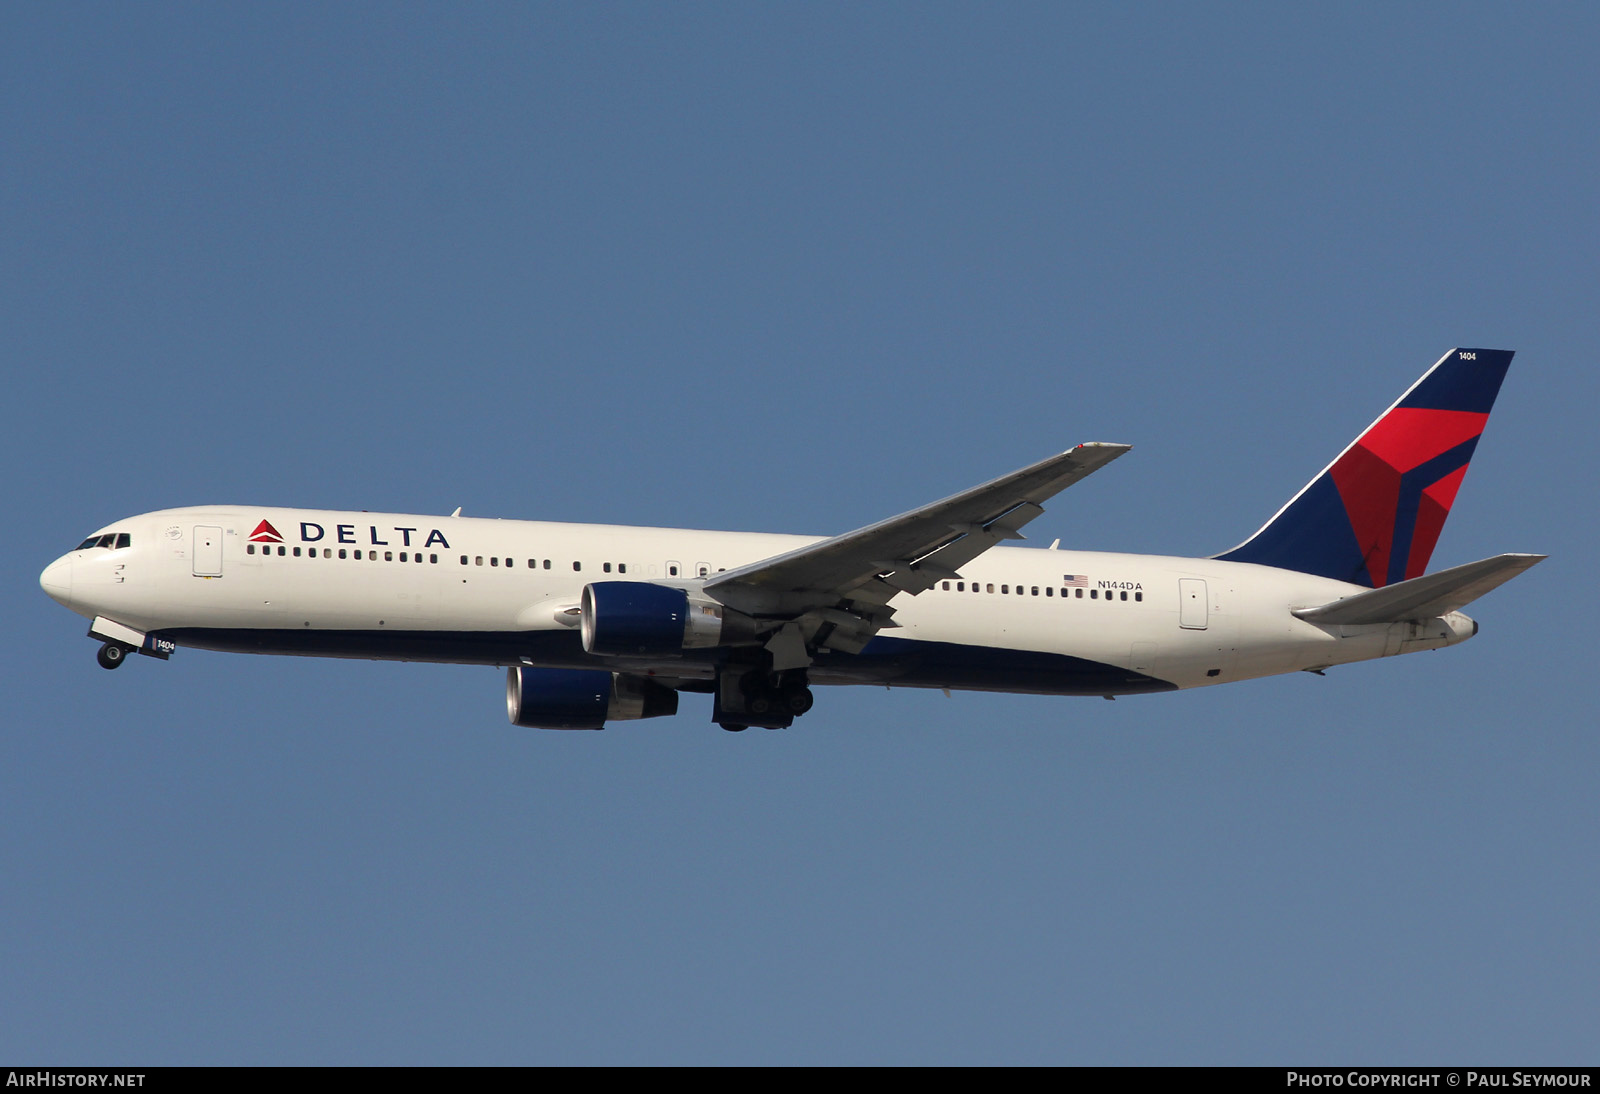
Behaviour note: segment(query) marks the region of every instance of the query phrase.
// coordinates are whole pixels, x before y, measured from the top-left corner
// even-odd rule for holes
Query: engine
[[[515,666],[507,670],[507,706],[510,723],[527,728],[601,730],[607,720],[625,720],[674,715],[678,709],[678,692],[646,678],[600,670],[534,668]]]
[[[709,598],[672,587],[644,582],[606,581],[585,585],[581,603],[581,634],[586,653],[614,656],[679,656],[684,650],[757,643],[753,620]]]

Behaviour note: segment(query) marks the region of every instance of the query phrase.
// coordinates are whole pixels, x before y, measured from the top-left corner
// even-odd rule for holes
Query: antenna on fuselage
[[[459,517],[462,511],[462,507],[458,506],[450,515],[452,518]]]

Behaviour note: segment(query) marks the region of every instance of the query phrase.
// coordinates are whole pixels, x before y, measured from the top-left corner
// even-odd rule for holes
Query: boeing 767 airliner
[[[1127,452],[1126,444],[1088,443],[929,505],[832,538],[225,505],[162,510],[110,523],[44,570],[39,581],[48,595],[90,620],[102,667],[117,668],[131,651],[165,660],[182,645],[220,651],[506,665],[508,715],[516,726],[599,730],[608,721],[676,714],[680,691],[711,693],[713,720],[727,730],[786,727],[812,707],[814,685],[865,684],[1109,697],[1210,685],[1455,645],[1478,631],[1459,609],[1546,557],[1512,553],[1424,574],[1513,354],[1501,350],[1452,349],[1245,543],[1210,559],[1005,547],[1054,495]]]

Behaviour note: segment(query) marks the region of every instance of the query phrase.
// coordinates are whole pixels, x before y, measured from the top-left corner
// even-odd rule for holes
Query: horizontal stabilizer
[[[1548,557],[1536,554],[1502,554],[1347,597],[1319,606],[1293,610],[1295,616],[1317,624],[1371,624],[1436,618],[1461,608]]]

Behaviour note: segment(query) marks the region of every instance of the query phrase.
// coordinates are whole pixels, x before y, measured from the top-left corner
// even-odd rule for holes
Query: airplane
[[[508,719],[527,728],[598,730],[610,722],[677,714],[680,692],[711,694],[713,721],[728,730],[786,728],[813,707],[813,686],[870,685],[1109,697],[1201,687],[1456,645],[1479,629],[1460,609],[1547,557],[1509,553],[1426,574],[1426,568],[1514,353],[1457,347],[1446,354],[1250,538],[1215,557],[1187,558],[1003,546],[1043,512],[1043,503],[1129,451],[1127,444],[1086,443],[923,507],[830,538],[549,522],[223,505],[169,509],[113,521],[42,571],[43,591],[90,622],[101,666],[114,670],[133,652],[164,660],[182,646],[220,651],[506,666]]]

